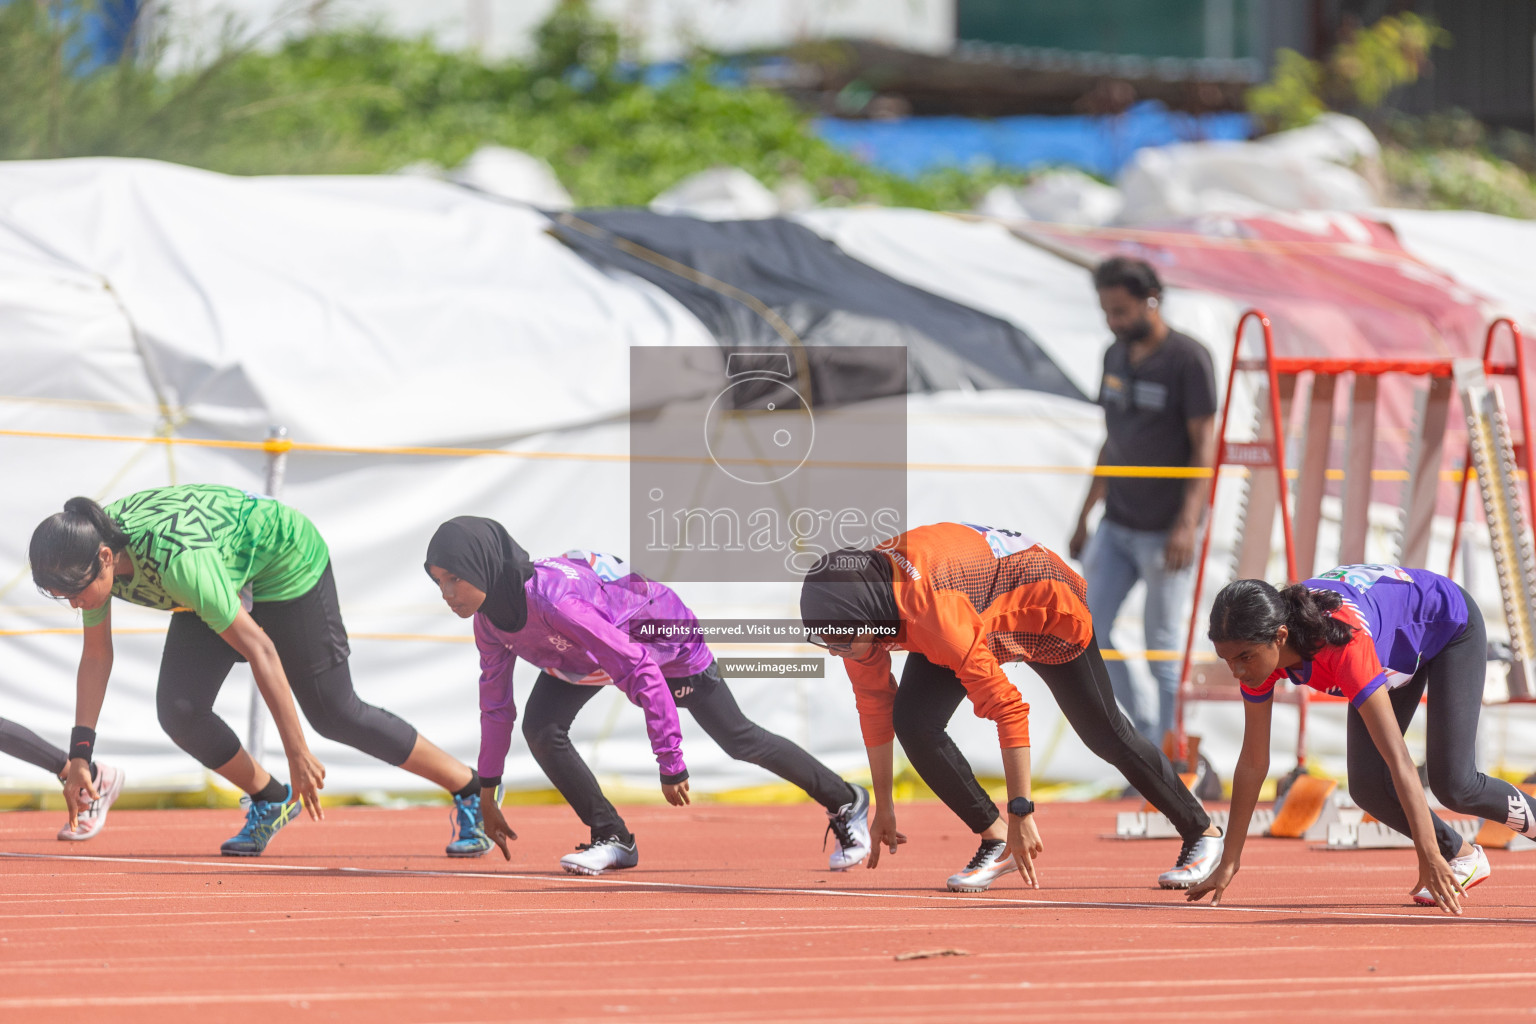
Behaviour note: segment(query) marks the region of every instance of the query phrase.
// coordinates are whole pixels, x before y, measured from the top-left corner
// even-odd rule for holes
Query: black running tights
[[[1430,789],[1442,804],[1454,811],[1501,822],[1522,833],[1536,834],[1531,805],[1524,793],[1508,783],[1480,772],[1475,763],[1477,728],[1482,706],[1487,662],[1484,620],[1475,602],[1467,596],[1469,620],[1463,631],[1417,671],[1411,681],[1389,693],[1399,729],[1405,731],[1427,690],[1426,765]],[[1347,715],[1347,755],[1349,794],[1366,812],[1404,835],[1412,833],[1387,766],[1358,711],[1351,706]],[[1440,853],[1450,860],[1462,847],[1463,837],[1431,811]]]
[[[64,773],[68,758],[67,752],[52,745],[28,729],[12,721],[0,718],[0,753],[4,753],[58,775]]]
[[[1185,840],[1198,836],[1211,826],[1209,816],[1180,780],[1165,755],[1136,731],[1114,701],[1108,673],[1095,639],[1081,656],[1063,665],[1030,664],[1045,683],[1072,728],[1094,754],[1115,767],[1154,807],[1165,814]],[[945,730],[948,722],[967,693],[955,673],[909,652],[898,688],[893,713],[895,732],[908,759],[921,778],[974,833],[981,834],[1000,817],[995,804],[975,778],[969,763]]]
[[[799,787],[825,808],[835,811],[855,798],[853,787],[792,741],[764,729],[747,719],[714,665],[694,676],[668,680],[678,708],[689,712],[709,736],[733,759],[756,764]],[[602,687],[571,684],[547,673],[540,673],[524,708],[523,731],[536,762],[590,831],[594,841],[613,836],[628,840],[630,835],[622,819],[571,742],[568,731],[578,712]]]
[[[299,709],[318,734],[362,751],[394,766],[408,759],[417,738],[416,729],[388,711],[363,702],[355,693],[347,661],[348,648],[330,567],[311,591],[289,602],[257,602],[251,614],[274,643]],[[218,768],[238,754],[242,744],[233,730],[213,712],[213,704],[232,666],[244,658],[192,612],[173,613],[163,652],[156,697],[160,724],[175,743],[209,769]]]

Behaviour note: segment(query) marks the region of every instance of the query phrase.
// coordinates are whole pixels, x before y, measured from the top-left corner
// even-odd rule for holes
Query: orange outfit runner
[[[1028,705],[1000,667],[1003,662],[1020,661],[1049,665],[1063,665],[1081,656],[1093,640],[1093,625],[1085,600],[1085,581],[1052,551],[1015,532],[955,523],[943,523],[912,529],[878,550],[891,564],[894,596],[905,633],[900,643],[879,644],[864,660],[844,659],[854,690],[865,745],[879,746],[895,739],[892,714],[897,688],[888,651],[894,647],[916,653],[956,673],[978,716],[996,722],[1001,748],[1029,746]]]

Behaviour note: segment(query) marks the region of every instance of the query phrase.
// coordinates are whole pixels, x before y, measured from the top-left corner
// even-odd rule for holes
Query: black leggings
[[[1470,619],[1462,632],[1420,668],[1409,682],[1389,693],[1399,730],[1405,731],[1427,689],[1428,703],[1426,763],[1430,789],[1442,804],[1454,811],[1505,823],[1517,831],[1534,835],[1532,807],[1524,794],[1510,784],[1477,771],[1475,760],[1477,730],[1482,704],[1487,662],[1484,620],[1474,601],[1464,593]],[[1357,709],[1350,707],[1347,716],[1347,755],[1349,795],[1368,813],[1397,831],[1411,836],[1408,820],[1386,764]],[[1463,837],[1431,811],[1440,853],[1449,860],[1461,849]]]
[[[0,753],[4,753],[60,776],[67,766],[67,752],[52,745],[28,729],[6,719],[0,719]]]
[[[855,798],[855,789],[795,743],[765,730],[747,719],[713,665],[694,676],[667,680],[678,708],[689,711],[706,733],[733,759],[755,764],[798,786],[825,808],[835,811]],[[614,835],[626,840],[631,836],[618,812],[604,795],[593,774],[569,740],[569,729],[579,711],[602,687],[568,683],[548,673],[540,673],[525,705],[523,731],[534,759],[591,833],[594,842]]]
[[[1094,754],[1113,766],[1156,808],[1167,816],[1184,839],[1196,838],[1212,824],[1208,815],[1178,777],[1166,756],[1136,731],[1115,702],[1107,670],[1095,639],[1081,656],[1063,665],[1030,664],[1047,686],[1073,729]],[[975,779],[972,769],[945,729],[967,692],[953,671],[934,664],[920,654],[909,652],[895,699],[893,715],[894,730],[910,763],[922,779],[974,833],[982,833],[1000,818],[995,803]]]
[[[409,757],[418,733],[412,726],[387,711],[362,702],[354,690],[347,661],[349,650],[331,570],[329,565],[315,587],[297,599],[280,602],[256,602],[251,615],[274,643],[298,706],[317,733],[398,767]],[[242,745],[235,732],[211,710],[231,667],[243,657],[191,611],[173,613],[163,653],[156,696],[160,724],[173,741],[207,768],[218,768],[236,756]]]

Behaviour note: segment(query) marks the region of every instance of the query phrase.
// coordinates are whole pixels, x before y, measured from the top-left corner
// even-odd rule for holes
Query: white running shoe
[[[868,791],[860,786],[854,786],[855,798],[852,802],[844,805],[835,812],[827,811],[828,823],[827,832],[835,836],[840,846],[829,856],[829,866],[832,871],[843,871],[855,866],[866,859],[871,851],[871,842],[868,820],[870,801]]]
[[[576,852],[563,856],[559,862],[567,873],[595,876],[610,870],[632,868],[638,864],[637,845],[633,837],[627,846],[614,835],[588,844],[581,844],[576,847]]]
[[[111,806],[121,794],[124,781],[124,772],[112,766],[98,762],[96,785],[99,796],[78,813],[76,826],[73,830],[67,822],[57,833],[57,839],[67,841],[83,841],[91,839],[102,830]]]
[[[965,868],[947,878],[947,889],[956,892],[985,892],[997,878],[1017,870],[1015,860],[1012,855],[1005,856],[1006,840],[982,840],[977,851]]]
[[[1158,878],[1159,887],[1166,889],[1187,889],[1207,879],[1219,864],[1224,850],[1224,835],[1212,836],[1202,836],[1183,842],[1180,854],[1174,867],[1160,874]]]
[[[1448,861],[1451,870],[1464,891],[1468,890],[1486,880],[1491,873],[1491,868],[1482,846],[1473,844],[1471,854]],[[1427,887],[1414,894],[1412,898],[1415,903],[1424,906],[1436,906],[1436,899]]]

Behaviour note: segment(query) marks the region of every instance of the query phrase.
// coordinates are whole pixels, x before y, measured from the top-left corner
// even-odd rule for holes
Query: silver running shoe
[[[948,878],[946,887],[953,892],[985,892],[997,878],[1017,870],[1015,859],[1010,855],[1005,856],[1006,844],[1005,840],[982,840],[979,848],[965,868]]]
[[[1175,866],[1159,875],[1158,882],[1162,889],[1187,889],[1207,879],[1220,863],[1224,847],[1224,835],[1212,836],[1203,835],[1184,842]]]
[[[865,860],[871,852],[871,842],[868,820],[870,800],[868,791],[860,786],[854,786],[855,798],[852,802],[844,805],[835,812],[827,811],[828,822],[827,831],[837,839],[838,847],[829,857],[829,866],[832,871],[844,871]]]
[[[576,852],[563,856],[560,861],[561,866],[567,873],[594,876],[599,875],[608,870],[631,868],[638,864],[637,844],[633,838],[625,845],[615,835],[591,843],[577,845]]]

